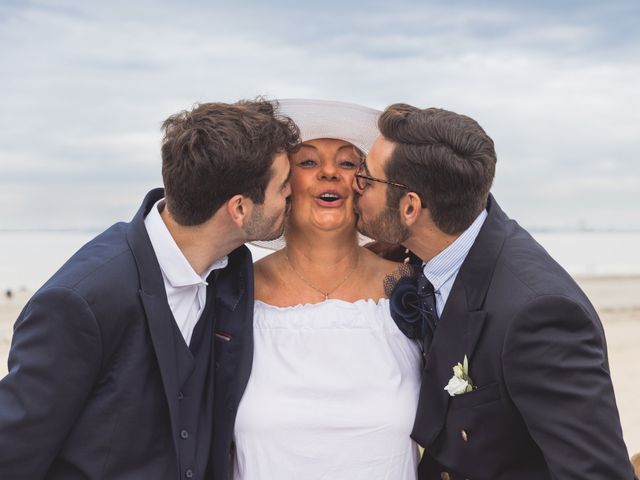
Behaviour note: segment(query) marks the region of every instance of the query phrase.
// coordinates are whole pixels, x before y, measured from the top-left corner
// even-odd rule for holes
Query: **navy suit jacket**
[[[82,247],[30,300],[16,322],[9,358],[9,373],[0,382],[0,478],[16,480],[57,479],[181,479],[176,450],[180,429],[177,417],[179,397],[172,314],[168,305],[161,271],[143,223],[145,214],[164,193],[158,189],[149,193],[131,223],[118,223]],[[217,335],[211,362],[222,371],[220,380],[230,383],[225,392],[233,392],[236,384],[245,386],[251,366],[236,356],[253,346],[250,334],[244,341],[237,334],[246,323],[250,329],[253,304],[252,265],[250,252],[243,246],[229,254],[229,266],[217,274],[214,316],[216,323],[232,335]],[[213,478],[213,469],[227,469],[231,439],[218,436],[210,456],[206,478]],[[217,405],[212,428],[232,432],[234,406]]]
[[[564,479],[617,480],[634,478],[624,442],[610,376],[603,327],[590,302],[572,279],[525,230],[503,212],[490,196],[487,218],[457,276],[441,317],[426,361],[417,415],[412,437],[426,449],[418,471],[420,479],[527,480]],[[469,360],[469,375],[478,389],[452,398],[444,389],[452,375],[452,367],[466,356]]]

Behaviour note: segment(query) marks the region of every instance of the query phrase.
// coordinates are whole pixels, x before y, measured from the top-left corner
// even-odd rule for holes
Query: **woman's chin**
[[[353,212],[339,211],[328,211],[326,212],[318,212],[311,217],[310,222],[316,229],[323,231],[336,231],[348,229],[355,229],[356,225],[356,218]]]
[[[339,208],[320,208],[314,205],[312,208],[296,208],[295,203],[292,207],[291,213],[287,221],[288,225],[287,228],[291,228],[302,231],[312,230],[325,231],[334,231],[344,229],[355,229],[356,221],[356,217],[351,202],[346,202]]]

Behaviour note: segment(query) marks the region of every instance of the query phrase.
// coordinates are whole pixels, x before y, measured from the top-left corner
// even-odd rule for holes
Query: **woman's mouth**
[[[322,207],[333,208],[338,207],[343,205],[344,201],[344,197],[337,192],[333,191],[328,191],[323,193],[316,197],[316,203]]]

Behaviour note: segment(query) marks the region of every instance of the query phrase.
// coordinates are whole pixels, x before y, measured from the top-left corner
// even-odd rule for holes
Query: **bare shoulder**
[[[361,247],[361,252],[360,252],[362,264],[366,269],[368,274],[376,277],[383,278],[394,273],[403,265],[400,263],[388,260],[381,257],[372,252],[368,248]]]
[[[401,269],[403,264],[388,260],[380,257],[366,248],[362,248],[360,253],[363,266],[363,276],[366,281],[363,285],[366,285],[366,289],[370,291],[366,294],[370,298],[386,298],[389,294],[389,285],[395,284],[395,279],[399,277]]]
[[[419,272],[419,268],[414,265],[387,260],[379,256],[365,248],[364,247],[361,256],[366,267],[365,274],[366,281],[376,292],[372,294],[372,298],[378,298],[389,297],[395,286],[403,277],[416,277]]]

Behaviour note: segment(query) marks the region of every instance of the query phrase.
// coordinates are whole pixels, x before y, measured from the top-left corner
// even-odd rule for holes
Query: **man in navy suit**
[[[404,245],[422,260],[422,272],[418,278],[416,296],[424,320],[419,338],[426,359],[413,437],[425,450],[419,469],[420,479],[528,480],[563,479],[613,480],[634,478],[622,432],[610,377],[604,331],[594,308],[574,281],[521,226],[506,216],[490,193],[497,160],[492,140],[473,119],[437,108],[419,109],[402,103],[389,106],[378,119],[381,135],[357,173],[354,183],[359,230],[381,241]]]
[[[163,125],[162,168],[164,188],[150,191],[131,223],[117,223],[81,248],[28,302],[16,323],[8,362],[9,372],[0,382],[0,478],[16,480],[57,479],[190,479],[213,478],[213,471],[225,472],[231,439],[224,437],[213,440],[214,431],[230,432],[232,398],[216,399],[217,372],[227,383],[245,385],[251,363],[239,358],[250,358],[253,302],[252,260],[244,242],[254,239],[272,239],[281,235],[290,191],[287,153],[298,144],[298,129],[289,119],[276,116],[271,102],[243,101],[233,104],[207,103],[169,117]],[[225,385],[225,392],[233,391],[233,385]]]

